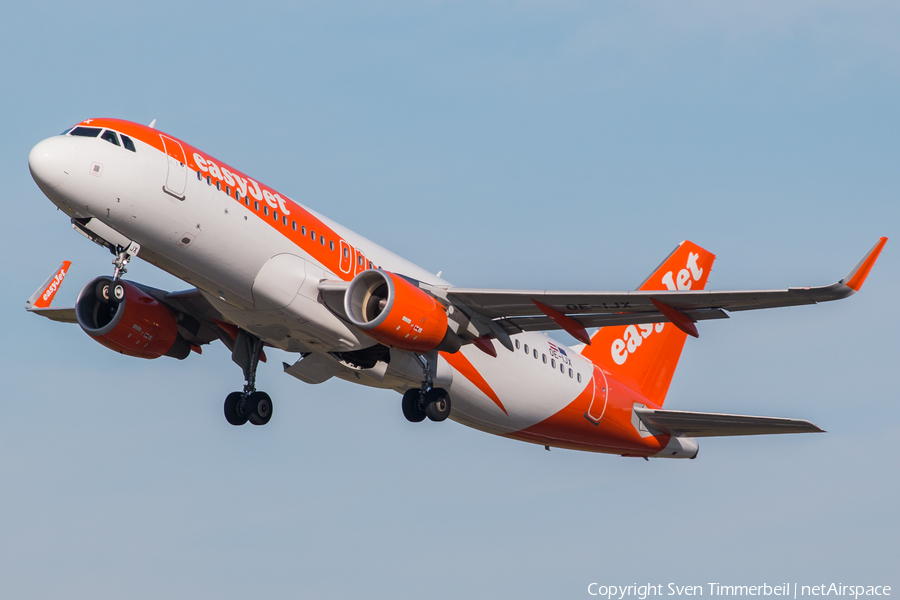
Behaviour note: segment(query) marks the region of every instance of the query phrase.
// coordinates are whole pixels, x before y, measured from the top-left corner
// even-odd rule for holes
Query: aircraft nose
[[[43,140],[33,147],[28,158],[29,168],[33,178],[40,187],[55,188],[64,182],[68,175],[67,144],[70,140],[61,136],[57,136]]]

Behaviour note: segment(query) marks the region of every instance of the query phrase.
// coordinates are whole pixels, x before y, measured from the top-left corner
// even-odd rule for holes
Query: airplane
[[[116,352],[133,357],[184,359],[216,340],[223,342],[243,372],[244,388],[227,395],[224,404],[225,419],[234,426],[267,424],[274,413],[271,397],[257,388],[257,363],[267,360],[265,348],[277,348],[297,357],[283,372],[314,385],[333,378],[401,393],[400,411],[409,422],[452,420],[484,432],[544,446],[636,457],[696,458],[699,437],[814,432],[824,431],[807,420],[663,409],[667,393],[687,336],[698,337],[697,322],[728,318],[729,312],[811,304],[845,298],[859,291],[888,239],[883,236],[846,277],[833,285],[772,290],[705,291],[715,255],[688,240],[681,243],[636,290],[615,292],[480,289],[457,287],[183,141],[149,126],[118,119],[88,119],[36,144],[28,156],[29,169],[40,190],[69,218],[74,229],[113,254],[113,272],[95,278],[82,287],[74,307],[61,308],[50,305],[71,264],[67,261],[27,300],[26,310],[56,321],[76,323],[93,339]],[[195,287],[181,291],[165,291],[122,278],[135,256]],[[572,348],[547,336],[547,331],[565,331],[581,343]]]

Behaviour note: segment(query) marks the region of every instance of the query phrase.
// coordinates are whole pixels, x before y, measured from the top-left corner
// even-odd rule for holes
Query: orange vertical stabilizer
[[[671,322],[664,323],[603,327],[592,336],[590,345],[585,347],[582,354],[603,369],[633,383],[635,387],[645,398],[660,408],[663,404],[686,339],[685,324],[679,327]],[[641,285],[637,290],[699,290],[705,287],[715,256],[690,241],[683,241]]]

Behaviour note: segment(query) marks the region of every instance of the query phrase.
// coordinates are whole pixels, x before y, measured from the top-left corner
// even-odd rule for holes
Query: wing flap
[[[577,315],[576,320],[586,328],[592,328],[625,325],[633,325],[664,322],[669,321],[661,312],[655,312]],[[545,331],[559,328],[549,317],[543,315],[539,316],[515,317],[498,320],[498,324],[511,334],[523,331]],[[685,310],[685,314],[695,321],[729,318],[728,314],[720,309],[705,309],[703,310]]]
[[[635,406],[633,410],[638,417],[648,428],[672,435],[691,437],[710,437],[819,432],[825,431],[807,420],[782,418],[666,410],[656,410]]]

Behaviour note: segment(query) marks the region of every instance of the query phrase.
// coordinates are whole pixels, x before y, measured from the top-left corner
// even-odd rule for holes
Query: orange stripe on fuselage
[[[569,449],[632,456],[651,456],[661,451],[669,441],[669,435],[641,437],[632,423],[633,404],[639,403],[651,408],[659,408],[629,386],[629,382],[617,379],[613,373],[607,373],[609,396],[603,415],[598,421],[587,418],[593,399],[598,391],[592,388],[598,384],[597,373],[581,393],[566,407],[541,422],[520,431],[504,434],[504,437],[537,444]]]
[[[440,352],[440,354],[448,363],[486,395],[508,416],[508,413],[498,396],[491,387],[466,357],[460,352],[452,353]]]
[[[201,169],[194,158],[195,152],[207,163],[213,163],[220,174],[224,168],[231,174],[247,181],[249,195],[241,194],[250,200],[249,210],[310,255],[318,262],[343,280],[350,281],[354,275],[368,266],[368,260],[361,251],[342,238],[329,227],[291,199],[177,138],[161,131],[147,126],[119,119],[101,118],[86,120],[79,124],[87,127],[108,128],[131,137],[151,146],[161,152],[166,153],[160,134],[179,142],[185,152],[188,169],[196,175],[198,169],[213,180],[221,182],[223,195],[226,185],[232,188],[228,198],[246,207],[245,200],[237,201],[233,192],[241,187],[228,184],[224,176],[216,177],[206,169]],[[286,226],[282,220],[282,210],[268,207],[265,198],[266,193],[282,198],[288,211]],[[348,272],[341,269],[342,240],[350,249],[352,263]],[[300,227],[306,227],[308,235],[301,235]],[[270,209],[268,217],[263,212],[264,205]],[[358,257],[362,257],[364,265],[359,268]],[[314,242],[309,234],[314,231],[317,237]],[[272,212],[277,212],[279,220],[275,222]],[[297,221],[297,231],[293,230],[292,221]],[[255,211],[253,202],[258,202],[260,209]],[[334,243],[334,250],[330,250],[329,241]],[[257,186],[260,197],[256,197]],[[179,158],[170,153],[173,158]]]

